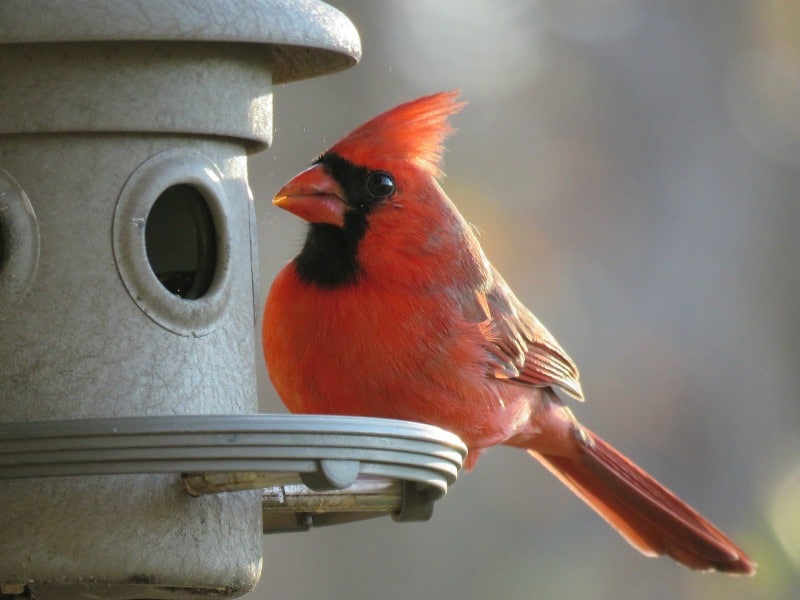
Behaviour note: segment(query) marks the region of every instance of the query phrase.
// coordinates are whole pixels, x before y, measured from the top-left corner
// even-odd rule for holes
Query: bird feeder
[[[317,0],[226,0],[212,3],[175,0],[5,0],[0,7],[0,532],[0,596],[44,598],[180,598],[242,595],[259,581],[262,531],[298,529],[390,513],[398,519],[424,519],[455,478],[466,450],[456,437],[435,428],[382,420],[257,414],[254,330],[258,311],[255,219],[247,176],[247,154],[269,147],[272,129],[272,85],[337,71],[355,63],[361,55],[358,34],[346,16]]]

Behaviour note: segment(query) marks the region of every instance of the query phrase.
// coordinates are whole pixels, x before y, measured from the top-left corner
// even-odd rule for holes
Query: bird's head
[[[377,269],[419,253],[436,253],[435,245],[460,236],[448,236],[449,230],[463,228],[463,220],[438,184],[444,138],[453,131],[447,119],[465,104],[456,100],[458,92],[450,91],[423,97],[400,105],[362,124],[318,157],[311,166],[288,182],[272,199],[275,205],[304,219],[311,225],[305,247],[295,261],[300,277],[328,288],[350,283],[370,267]]]

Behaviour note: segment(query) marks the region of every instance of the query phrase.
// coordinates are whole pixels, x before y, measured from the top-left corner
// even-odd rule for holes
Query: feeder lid
[[[189,0],[5,0],[0,5],[0,44],[117,41],[167,41],[266,44],[270,46],[274,83],[283,83],[335,72],[352,66],[361,59],[360,36],[351,21],[340,11],[318,0],[221,0],[213,2],[197,2]]]

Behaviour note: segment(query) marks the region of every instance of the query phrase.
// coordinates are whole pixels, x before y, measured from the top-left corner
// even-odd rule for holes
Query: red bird
[[[665,554],[692,569],[752,574],[755,565],[728,537],[597,435],[581,425],[553,390],[557,387],[580,401],[583,397],[576,366],[555,339],[515,295],[484,254],[472,230],[438,183],[444,137],[451,132],[447,118],[462,108],[455,91],[423,97],[396,107],[366,122],[330,148],[278,192],[272,203],[308,221],[310,227],[300,254],[278,274],[267,297],[263,322],[263,346],[270,377],[283,402],[292,412],[397,418],[433,424],[458,434],[470,449],[466,466],[471,469],[482,450],[500,444],[522,448],[539,461],[640,551],[649,556]]]

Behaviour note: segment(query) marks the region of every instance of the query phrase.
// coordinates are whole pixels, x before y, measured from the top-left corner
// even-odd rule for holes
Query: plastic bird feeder
[[[180,598],[240,595],[255,586],[261,570],[261,531],[297,529],[388,513],[402,519],[424,519],[458,473],[465,450],[457,438],[438,429],[396,421],[255,415],[256,232],[245,156],[271,144],[273,84],[328,73],[353,65],[361,55],[357,33],[346,16],[316,0],[225,0],[211,3],[174,0],[5,0],[0,8],[0,452],[0,595],[42,598]]]

